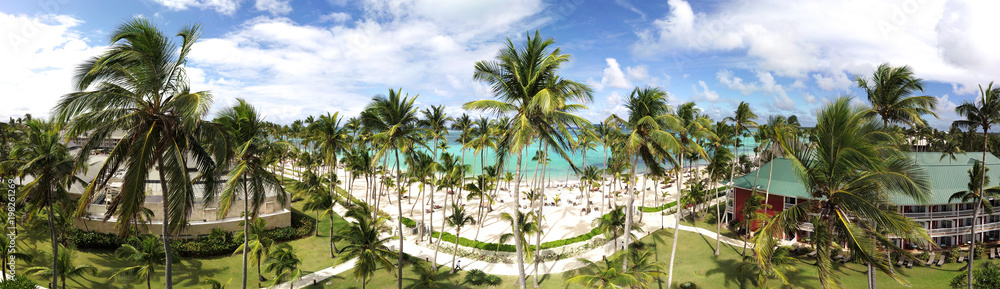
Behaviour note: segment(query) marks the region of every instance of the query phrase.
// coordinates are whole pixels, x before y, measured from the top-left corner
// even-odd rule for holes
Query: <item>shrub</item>
[[[467,272],[465,276],[465,282],[471,285],[476,286],[488,286],[493,287],[498,286],[503,282],[498,276],[487,274],[479,269],[474,269]]]
[[[82,249],[112,250],[116,249],[122,245],[123,239],[118,237],[118,235],[111,233],[103,233],[88,231],[84,231],[74,228],[68,230],[70,242],[74,244],[77,248]]]
[[[695,283],[690,282],[686,282],[679,285],[679,288],[690,289],[694,289],[698,287],[694,284]]]
[[[403,225],[407,227],[412,228],[416,227],[416,225],[415,221],[411,219],[406,217],[402,217],[402,221]]]
[[[19,274],[12,277],[14,278],[7,280],[0,280],[0,289],[36,289],[37,284],[24,275]]]
[[[952,263],[956,262],[957,259],[959,254],[959,250],[957,246],[952,246],[947,255],[946,260],[947,263]]]
[[[975,259],[981,259],[986,255],[985,252],[984,246],[980,243],[977,243],[974,251],[974,255]]]

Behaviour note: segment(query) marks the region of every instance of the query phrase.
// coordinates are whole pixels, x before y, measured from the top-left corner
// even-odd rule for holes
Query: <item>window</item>
[[[797,204],[797,199],[793,197],[785,197],[784,199],[784,203],[789,204]]]
[[[952,228],[953,222],[954,221],[948,220],[941,220],[939,223],[939,228]]]

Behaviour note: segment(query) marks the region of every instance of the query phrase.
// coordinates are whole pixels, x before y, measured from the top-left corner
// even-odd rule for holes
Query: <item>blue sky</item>
[[[978,86],[1000,78],[1000,55],[990,52],[1000,44],[992,31],[1000,21],[991,15],[1000,3],[920,0],[888,1],[750,1],[508,0],[504,1],[338,0],[189,0],[81,1],[49,0],[41,1],[5,1],[0,7],[0,33],[5,40],[0,46],[0,120],[23,115],[45,116],[61,95],[72,92],[71,81],[74,68],[88,58],[103,52],[110,32],[123,21],[135,17],[148,17],[169,35],[188,24],[201,23],[204,34],[189,58],[188,73],[193,90],[212,90],[218,108],[232,104],[237,97],[244,98],[264,111],[268,120],[283,123],[330,111],[355,116],[374,94],[385,94],[389,88],[400,88],[411,95],[419,94],[420,106],[445,104],[450,114],[462,114],[461,103],[492,97],[486,87],[471,78],[474,62],[491,59],[508,38],[519,44],[527,31],[540,30],[544,37],[552,37],[573,60],[561,70],[561,76],[592,85],[596,96],[583,116],[595,121],[624,111],[620,101],[636,86],[658,86],[669,92],[671,104],[692,101],[715,119],[730,115],[739,101],[748,101],[759,115],[797,115],[807,126],[813,123],[816,109],[839,95],[855,95],[862,104],[864,95],[852,81],[857,74],[868,75],[880,62],[910,66],[925,82],[925,94],[939,97],[938,119],[929,120],[935,127],[945,127],[955,118],[954,105],[976,99]]]

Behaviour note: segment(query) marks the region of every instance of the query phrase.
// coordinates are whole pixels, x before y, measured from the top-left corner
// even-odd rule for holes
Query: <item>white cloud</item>
[[[603,71],[603,75],[600,84],[597,88],[601,90],[605,87],[624,89],[631,88],[631,83],[626,78],[615,58],[606,58],[607,67]]]
[[[606,116],[613,114],[615,114],[623,118],[628,118],[628,110],[624,105],[624,101],[622,96],[617,93],[617,91],[613,91],[605,97],[605,101],[606,105],[604,112]]]
[[[718,93],[710,89],[704,81],[698,81],[698,86],[692,85],[692,89],[694,90],[694,98],[697,100],[705,100],[710,102],[714,102],[719,101],[720,98]],[[698,89],[700,86],[701,90]]]
[[[240,7],[242,0],[152,0],[172,10],[185,10],[192,7],[196,8],[213,10],[219,13],[227,15],[232,15]]]
[[[811,77],[824,89],[839,90],[847,88],[853,75],[867,75],[879,63],[888,62],[899,65],[906,64],[925,80],[962,84],[968,87],[993,80],[1000,72],[1000,54],[987,53],[1000,45],[1000,38],[990,36],[994,27],[1000,26],[1000,18],[994,17],[995,11],[1000,10],[1000,1],[955,1],[933,0],[900,1],[890,0],[802,1],[767,0],[755,1],[734,0],[712,6],[711,10],[696,10],[685,0],[667,0],[670,12],[636,32],[640,39],[632,47],[633,54],[640,57],[665,57],[673,60],[678,67],[693,66],[704,57],[722,53],[742,55],[739,59],[755,69],[772,72],[777,76],[799,79]]]
[[[71,83],[77,65],[102,51],[104,47],[93,47],[88,44],[89,39],[78,34],[75,29],[82,21],[63,15],[44,15],[38,16],[10,15],[0,12],[0,35],[4,35],[6,41],[0,47],[0,61],[5,68],[0,70],[0,99],[3,99],[0,108],[0,120],[5,121],[10,117],[17,117],[29,113],[38,118],[48,116],[50,110],[61,96],[74,90]]]
[[[776,95],[783,99],[787,99],[787,94],[783,86],[777,83],[772,74],[768,72],[758,71],[756,74],[758,81],[754,82],[746,82],[741,78],[734,75],[732,71],[723,69],[717,72],[716,77],[720,83],[728,88],[739,91],[744,95],[748,95],[759,92],[767,94]]]
[[[978,91],[978,86],[972,85],[967,85],[956,83],[952,83],[952,89],[953,93],[960,95],[975,95],[980,93],[979,89]]]
[[[807,92],[804,92],[803,95],[803,99],[808,103],[812,104],[817,102],[818,101],[816,97]]]
[[[342,12],[334,12],[329,14],[321,16],[319,20],[323,22],[344,23],[348,21],[352,18],[350,14]]]
[[[257,0],[255,4],[256,11],[266,11],[275,16],[288,14],[293,10],[288,0],[283,1],[281,0]]]
[[[641,20],[645,20],[646,16],[646,14],[641,10],[637,8],[633,5],[627,0],[615,0],[615,3],[622,7],[639,15]]]
[[[628,79],[633,82],[646,83],[651,82],[655,82],[656,78],[651,78],[649,74],[648,69],[645,65],[637,65],[639,66],[626,67],[625,72]]]

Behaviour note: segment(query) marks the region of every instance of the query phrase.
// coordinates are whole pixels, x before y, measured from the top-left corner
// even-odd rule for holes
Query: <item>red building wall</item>
[[[735,188],[734,195],[734,219],[737,221],[742,221],[745,217],[739,212],[742,212],[745,202],[749,197],[752,191],[742,188]],[[768,215],[772,216],[784,210],[784,196],[771,194],[767,197],[766,203],[771,205],[771,209],[767,210]],[[759,192],[759,194],[764,194],[763,192]]]

